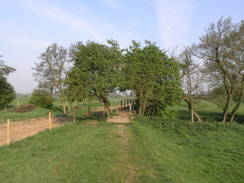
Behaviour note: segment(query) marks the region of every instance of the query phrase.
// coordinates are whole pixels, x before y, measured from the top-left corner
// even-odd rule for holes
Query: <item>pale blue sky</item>
[[[18,70],[10,76],[9,80],[14,86],[17,92],[24,93],[30,93],[37,84],[33,81],[32,72],[33,63],[38,61],[38,57],[50,43],[56,42],[66,47],[77,41],[94,40],[102,42],[109,38],[116,39],[119,41],[122,47],[128,46],[131,40],[135,40],[142,41],[146,39],[154,41],[163,49],[172,49],[176,47],[179,49],[194,42],[198,42],[198,37],[204,33],[204,29],[212,22],[214,22],[221,16],[231,16],[234,22],[238,22],[244,18],[244,0],[0,0],[0,55],[3,55],[5,63],[16,68]]]

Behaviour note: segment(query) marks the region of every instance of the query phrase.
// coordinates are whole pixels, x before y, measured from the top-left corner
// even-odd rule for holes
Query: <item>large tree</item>
[[[43,90],[43,89],[50,93],[51,95],[55,93],[57,93],[60,98],[61,101],[63,106],[63,112],[67,114],[67,101],[64,90],[65,90],[65,85],[64,81],[66,77],[66,75],[69,69],[69,61],[67,49],[64,48],[55,43],[48,46],[48,47],[41,55],[39,58],[41,62],[35,63],[35,67],[33,67],[35,80],[39,82],[39,88]]]
[[[215,25],[213,22],[206,31],[205,35],[200,38],[200,43],[196,47],[195,52],[197,56],[204,60],[205,73],[208,77],[210,82],[216,86],[220,86],[223,85],[225,90],[226,95],[226,99],[225,104],[223,110],[223,115],[222,120],[223,122],[227,121],[228,113],[230,109],[231,105],[230,105],[233,98],[234,93],[241,90],[241,83],[243,75],[244,64],[243,57],[243,33],[242,36],[238,28],[239,26],[232,22],[231,18],[220,18]],[[233,116],[235,112],[233,114],[230,118],[230,120],[233,120]],[[235,111],[237,109],[232,109]]]
[[[67,82],[69,97],[80,101],[86,98],[93,97],[97,99],[103,106],[108,117],[109,117],[111,113],[110,102],[108,98],[109,93],[112,92],[117,85],[119,76],[118,73],[118,63],[121,57],[121,51],[117,42],[112,40],[107,41],[107,45],[89,41],[84,44],[80,42],[74,46],[73,45],[72,51],[74,66],[69,73],[67,78]]]
[[[125,55],[125,62],[122,66],[123,71],[125,80],[124,83],[124,88],[132,90],[135,92],[137,99],[137,112],[140,114],[144,114],[146,113],[154,115],[160,115],[165,110],[167,106],[174,103],[179,95],[180,82],[179,81],[179,72],[178,65],[175,60],[168,57],[165,52],[160,49],[156,44],[149,41],[145,41],[145,45],[144,47],[139,43],[135,41],[132,41],[132,45],[126,50]]]
[[[15,69],[9,66],[5,65],[3,61],[1,59],[2,56],[0,54],[0,109],[4,108],[5,107],[13,101],[15,97],[15,92],[13,86],[7,82],[7,78],[6,78],[10,73],[15,71]]]

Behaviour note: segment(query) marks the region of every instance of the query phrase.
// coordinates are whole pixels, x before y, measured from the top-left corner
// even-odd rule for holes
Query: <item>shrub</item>
[[[24,104],[20,105],[20,106],[8,109],[8,111],[20,113],[29,112],[35,109],[36,108],[35,105],[31,104]]]
[[[34,90],[31,97],[29,101],[30,103],[35,105],[39,107],[47,108],[49,109],[53,107],[53,101],[54,101],[52,97],[48,92],[41,90]]]
[[[212,122],[192,123],[191,121],[175,119],[171,120],[165,119],[160,117],[152,116],[148,116],[136,115],[135,120],[143,123],[155,128],[160,128],[161,130],[165,130],[174,134],[195,134],[204,133],[204,134],[208,131],[219,131],[232,130],[237,131],[244,130],[239,124],[232,122],[234,123],[228,123]]]

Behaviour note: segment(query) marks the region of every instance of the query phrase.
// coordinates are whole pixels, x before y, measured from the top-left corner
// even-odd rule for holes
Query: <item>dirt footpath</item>
[[[129,112],[120,111],[119,110],[117,115],[112,117],[107,120],[108,123],[123,123],[121,124],[126,123],[130,123],[130,117]]]
[[[125,124],[130,123],[130,116],[129,112],[123,111],[119,111],[116,116],[112,116],[114,117],[108,119],[107,122],[110,123],[114,123],[116,124],[116,128],[114,131],[117,137],[120,144],[120,147],[121,155],[117,162],[118,164],[117,168],[115,171],[123,172],[123,176],[121,178],[121,182],[127,183],[131,183],[136,182],[137,178],[139,175],[139,171],[136,165],[133,163],[134,155],[131,145],[131,141],[133,138],[129,129]]]
[[[15,122],[10,123],[10,142],[13,142],[21,140],[26,138],[30,136],[36,135],[36,134],[49,128],[49,123],[48,118],[34,118],[30,119],[21,121]],[[6,145],[7,143],[7,124],[5,123],[0,123],[0,146],[2,145]],[[53,119],[52,128],[55,128],[64,124],[64,122],[70,121],[73,120],[67,117],[56,117]]]

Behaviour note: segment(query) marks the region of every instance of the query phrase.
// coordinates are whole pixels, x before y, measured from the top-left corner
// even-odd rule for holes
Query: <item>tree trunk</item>
[[[88,101],[88,115],[90,115],[91,109],[91,100],[89,96]]]
[[[202,120],[199,114],[194,111],[193,110],[193,114],[196,119],[200,122],[202,122]]]
[[[229,121],[231,122],[234,121],[236,114],[236,113],[238,110],[240,106],[241,102],[241,101],[237,103],[234,107],[231,113],[231,116]]]
[[[98,98],[100,99],[99,100],[103,106],[107,115],[107,117],[110,117],[111,111],[110,103],[107,97],[103,96],[102,96]]]
[[[225,106],[223,112],[222,122],[226,122],[228,114],[229,105],[230,105],[231,96],[232,95],[228,94]]]
[[[194,122],[195,121],[195,117],[199,122],[202,122],[202,120],[199,114],[193,110],[193,106],[191,101],[186,98],[184,98],[184,102],[185,101],[187,105],[189,110],[191,111],[191,121]]]
[[[236,114],[241,104],[244,93],[244,77],[243,75],[243,79],[241,84],[240,91],[237,101],[237,102],[232,110],[230,120],[230,122],[234,121]]]
[[[194,114],[192,108],[191,111],[191,122],[194,123]]]
[[[67,114],[67,110],[65,102],[63,100],[62,104],[63,108],[63,113],[66,114]]]

